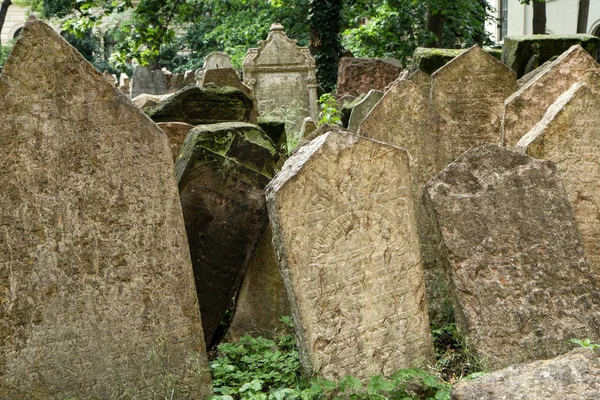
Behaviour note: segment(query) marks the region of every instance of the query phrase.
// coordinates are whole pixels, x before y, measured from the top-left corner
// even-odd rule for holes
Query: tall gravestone
[[[143,114],[49,26],[31,16],[6,63],[0,82],[3,111],[0,117],[0,231],[0,397],[10,399],[91,398],[104,399],[120,397],[124,392],[143,399],[159,395],[196,399],[210,395],[210,380],[188,249],[168,143],[163,132]]]
[[[282,170],[271,182],[266,190],[270,220],[280,267],[291,303],[302,362],[306,370],[329,379],[339,379],[348,374],[363,379],[378,373],[388,375],[400,368],[407,368],[419,361],[432,361],[433,349],[429,326],[407,155],[404,150],[346,132],[328,132],[303,146],[287,160]]]
[[[582,235],[586,253],[595,274],[600,279],[600,190],[597,185],[600,180],[600,97],[585,83],[576,83],[569,90],[559,97],[539,123],[517,143],[516,150],[529,156],[552,161],[556,163],[562,181],[574,211]]]
[[[530,131],[543,117],[547,110],[556,100],[560,95],[566,91],[576,82],[585,82],[597,86],[600,81],[600,70],[596,61],[591,57],[589,53],[577,44],[561,55],[534,78],[529,81],[505,101],[501,135],[501,144],[513,150],[520,138]]]
[[[282,24],[272,24],[267,40],[259,42],[259,47],[249,49],[243,64],[243,80],[253,91],[258,102],[258,109],[262,116],[276,115],[284,118],[286,122],[286,130],[289,139],[293,137],[298,139],[303,119],[308,116],[318,121],[318,107],[317,84],[315,72],[315,62],[307,47],[298,47],[295,40],[290,40],[285,33]]]
[[[226,53],[216,51],[218,52],[212,52],[207,55],[204,60],[203,67],[196,70],[195,73],[195,78],[197,86],[202,86],[202,82],[204,75],[205,71],[212,69],[229,68],[233,68],[230,56]]]
[[[139,66],[135,70],[131,79],[130,94],[130,98],[134,98],[142,94],[161,95],[167,93],[169,86],[165,73],[161,70],[151,70],[147,67]]]
[[[175,166],[192,260],[206,344],[211,344],[218,327],[240,284],[258,242],[268,222],[263,190],[273,175],[276,150],[267,135],[255,125],[234,122],[198,126],[188,133]]]
[[[564,353],[571,347],[567,340],[573,338],[589,338],[593,341],[600,340],[600,291],[586,258],[574,215],[553,163],[528,157],[495,145],[490,144],[473,148],[465,153],[425,185],[424,195],[431,215],[435,216],[445,270],[450,280],[454,299],[456,321],[460,331],[466,335],[472,352],[486,362],[491,369],[499,369],[513,364],[548,358]]]

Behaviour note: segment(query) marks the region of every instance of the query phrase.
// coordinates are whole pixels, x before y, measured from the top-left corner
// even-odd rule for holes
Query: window
[[[499,40],[503,40],[507,35],[508,31],[507,18],[508,20],[508,0],[501,0],[500,3],[500,31]]]

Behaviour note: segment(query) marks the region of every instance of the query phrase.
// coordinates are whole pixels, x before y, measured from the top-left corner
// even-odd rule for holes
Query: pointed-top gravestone
[[[457,326],[467,338],[467,343],[473,353],[484,360],[492,370],[523,362],[553,357],[569,350],[571,346],[567,341],[572,338],[590,338],[594,343],[600,339],[600,291],[586,258],[574,215],[553,163],[527,157],[494,144],[473,147],[426,184],[424,195],[429,212],[436,220],[444,266],[451,283]]]
[[[271,181],[266,190],[270,220],[280,267],[291,304],[302,362],[306,370],[329,379],[340,379],[349,374],[361,379],[378,374],[388,375],[401,368],[408,368],[416,363],[433,360],[433,348],[430,333],[407,155],[405,150],[343,131],[325,133],[302,147],[287,160],[281,172]]]
[[[557,164],[558,171],[574,211],[583,239],[586,253],[596,276],[600,279],[600,223],[597,219],[600,215],[600,190],[598,186],[600,179],[600,114],[600,97],[585,83],[576,83],[551,106],[541,121],[517,143],[516,150],[532,157],[553,161]]]
[[[348,128],[350,131],[357,132],[359,128],[360,124],[364,119],[380,100],[383,97],[384,93],[380,91],[376,90],[370,90],[363,100],[355,106],[352,110],[349,121]]]
[[[0,305],[0,397],[10,399],[87,398],[114,399],[127,393],[140,398],[159,396],[196,399],[210,395],[210,381],[187,242],[168,143],[164,133],[115,88],[110,86],[88,62],[50,27],[31,16],[0,75],[0,94],[3,109],[0,119]]]
[[[318,107],[317,84],[314,59],[311,55],[308,48],[297,46],[296,41],[288,38],[281,24],[272,24],[268,38],[264,41],[259,42],[259,47],[249,49],[243,64],[243,74],[244,82],[253,90],[258,103],[258,109],[262,116],[276,115],[285,118],[288,137],[294,137],[298,139],[303,119],[308,116],[318,121]]]
[[[575,82],[583,82],[592,84],[592,89],[596,91],[600,80],[600,68],[592,56],[579,45],[575,45],[561,55],[540,73],[507,99],[505,103],[504,110],[501,137],[501,143],[508,148],[514,149],[520,138],[530,131],[543,117],[547,110],[556,100],[559,96],[570,88]]]

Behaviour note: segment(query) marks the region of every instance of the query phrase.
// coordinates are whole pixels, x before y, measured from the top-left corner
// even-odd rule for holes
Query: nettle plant
[[[321,109],[320,115],[320,119],[318,123],[320,125],[324,124],[339,125],[341,126],[341,112],[338,105],[337,101],[333,95],[329,93],[327,93],[320,96],[319,102]]]

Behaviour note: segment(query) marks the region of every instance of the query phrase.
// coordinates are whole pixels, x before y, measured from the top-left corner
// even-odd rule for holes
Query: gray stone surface
[[[172,95],[172,94],[155,95],[145,94],[141,94],[132,99],[132,102],[139,108],[143,111],[146,111],[155,106]]]
[[[553,359],[533,362],[529,364],[514,366],[492,373],[471,381],[460,382],[453,387],[451,400],[594,400],[600,398],[600,365],[597,354],[589,349],[580,348]]]
[[[268,222],[263,189],[273,176],[276,151],[268,136],[257,126],[245,123],[221,123],[196,127],[187,135],[175,167],[178,180],[181,200],[201,311],[204,334],[207,345],[212,343],[217,329],[241,282],[257,244]]]
[[[301,131],[301,138],[304,139],[311,135],[317,128],[317,126],[311,117],[306,117],[303,121]]]
[[[354,106],[350,115],[349,123],[348,124],[348,128],[350,131],[357,132],[359,128],[360,124],[369,113],[375,106],[383,96],[384,94],[382,91],[372,90],[367,93],[364,99]]]
[[[250,48],[243,62],[243,75],[244,83],[252,89],[258,102],[258,108],[261,115],[282,118],[286,123],[286,131],[289,142],[298,141],[303,119],[308,116],[318,121],[319,112],[318,107],[317,84],[315,72],[315,62],[307,47],[298,47],[295,40],[290,40],[285,33],[282,24],[273,24],[267,39],[260,42],[259,48]]]
[[[429,214],[436,218],[440,250],[453,295],[457,325],[466,338],[472,353],[484,359],[492,370],[518,363],[553,357],[568,351],[570,346],[566,341],[572,338],[589,338],[597,342],[600,337],[600,292],[585,255],[581,238],[574,215],[553,162],[534,159],[492,144],[473,147],[426,184],[424,195]]]
[[[561,55],[541,72],[508,98],[505,103],[503,117],[501,136],[500,142],[508,148],[513,149],[522,136],[529,132],[543,117],[547,109],[555,102],[558,97],[572,86],[575,82],[584,82],[592,85],[593,90],[597,90],[600,79],[600,70],[596,61],[581,46],[576,45]]]
[[[188,249],[171,156],[165,134],[130,102],[49,26],[31,16],[0,75],[0,95],[3,109],[0,119],[0,314],[0,397],[4,399],[117,399],[125,392],[139,398],[151,398],[158,393],[184,399],[204,398],[210,394],[210,380]]]
[[[329,379],[339,379],[348,374],[363,379],[376,374],[388,375],[400,368],[407,368],[419,362],[433,361],[434,355],[429,326],[407,155],[404,150],[344,131],[327,133],[298,149],[286,162],[283,168],[266,189],[270,220],[280,267],[291,304],[302,362],[306,370]]]
[[[167,93],[169,86],[163,70],[157,70],[151,71],[148,67],[138,66],[134,72],[131,80],[130,97],[134,98],[142,94],[161,95]]]
[[[207,55],[204,60],[203,67],[196,70],[195,75],[196,84],[200,87],[202,82],[204,73],[209,69],[228,68],[233,68],[231,62],[230,56],[226,53],[216,51],[218,52],[212,52]]]
[[[587,257],[598,280],[600,280],[600,190],[598,186],[600,179],[600,122],[600,97],[585,83],[577,83],[557,99],[540,122],[517,143],[516,150],[529,156],[552,161],[556,163],[562,181],[574,211],[583,239]]]

